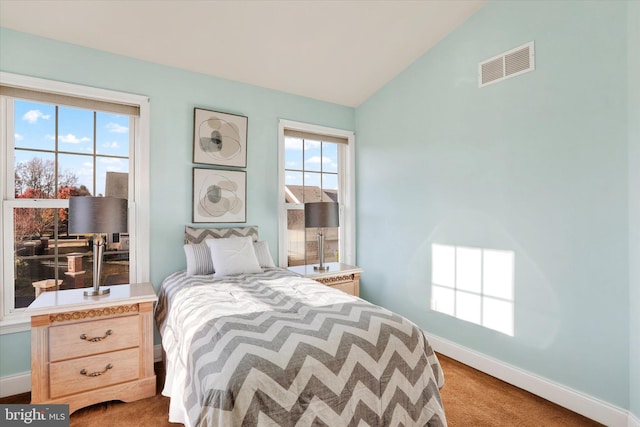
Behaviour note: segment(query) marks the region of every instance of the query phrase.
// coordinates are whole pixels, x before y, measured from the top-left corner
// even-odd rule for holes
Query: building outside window
[[[3,82],[0,89],[2,128],[2,227],[3,259],[2,268],[3,286],[1,290],[2,310],[0,320],[24,318],[23,311],[40,293],[57,289],[85,288],[93,285],[93,235],[80,236],[68,234],[68,198],[75,196],[100,196],[125,198],[129,200],[129,234],[108,235],[102,274],[102,283],[108,285],[137,282],[147,273],[144,266],[137,272],[132,260],[149,255],[130,253],[140,232],[136,219],[145,206],[136,206],[136,176],[129,172],[134,168],[136,152],[141,157],[148,157],[140,151],[143,144],[140,129],[140,107],[114,102],[12,86]],[[83,88],[75,85],[64,86],[82,92]],[[48,81],[34,80],[47,87]]]
[[[304,225],[304,204],[311,202],[337,202],[340,207],[340,227],[325,228],[325,262],[354,262],[354,200],[352,176],[353,176],[353,150],[354,138],[351,132],[286,121],[280,121],[280,151],[281,155],[280,180],[280,246],[279,257],[281,267],[318,263],[317,229],[313,228],[306,229]]]

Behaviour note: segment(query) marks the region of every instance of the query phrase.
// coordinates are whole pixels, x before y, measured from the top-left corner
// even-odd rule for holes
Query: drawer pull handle
[[[84,334],[80,335],[80,339],[83,340],[85,340],[89,342],[99,342],[105,339],[109,336],[112,335],[113,331],[109,329],[109,331],[108,329],[103,337],[98,337],[88,338],[86,334]]]
[[[80,374],[88,377],[96,377],[101,375],[105,373],[109,370],[113,368],[113,366],[112,364],[108,364],[107,366],[106,364],[105,370],[100,372],[101,371],[89,373],[88,374],[86,369],[82,369],[80,372]]]

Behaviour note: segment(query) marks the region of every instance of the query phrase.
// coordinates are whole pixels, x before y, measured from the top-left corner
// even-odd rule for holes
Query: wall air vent
[[[528,43],[479,63],[478,74],[478,81],[479,87],[481,87],[534,70],[535,68],[534,41]]]

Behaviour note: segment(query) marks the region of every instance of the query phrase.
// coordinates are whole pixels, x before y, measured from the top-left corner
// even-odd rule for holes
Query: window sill
[[[0,320],[0,335],[11,334],[21,332],[25,332],[30,330],[30,318],[27,316],[21,316],[15,318]]]

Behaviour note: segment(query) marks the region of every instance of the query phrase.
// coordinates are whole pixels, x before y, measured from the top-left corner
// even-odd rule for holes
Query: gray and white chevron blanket
[[[301,278],[284,269],[266,269],[264,273],[229,276],[219,279],[208,276],[187,276],[185,271],[176,272],[164,280],[156,310],[156,318],[166,356],[166,377],[163,395],[171,397],[169,420],[191,426],[447,426],[439,390],[444,384],[442,368],[422,331],[408,320],[392,312],[309,279]]]

